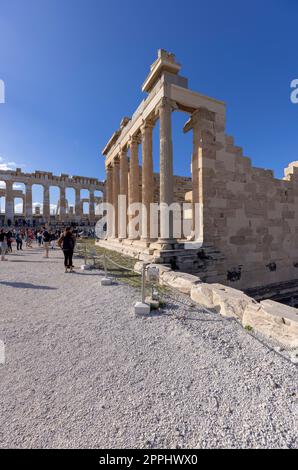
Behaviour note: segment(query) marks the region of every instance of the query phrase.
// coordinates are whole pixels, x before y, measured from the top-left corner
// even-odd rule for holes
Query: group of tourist
[[[23,242],[25,242],[27,248],[32,248],[32,244],[35,240],[38,246],[44,248],[45,253],[44,257],[49,259],[49,250],[55,248],[57,242],[58,246],[63,250],[64,256],[64,260],[65,272],[73,272],[73,268],[74,268],[72,259],[76,241],[76,236],[80,236],[78,233],[74,234],[70,227],[67,227],[63,232],[60,230],[50,230],[44,227],[35,230],[28,228],[19,229],[17,228],[4,228],[0,229],[0,261],[7,261],[6,255],[13,252],[13,244],[16,243],[17,251],[23,251]]]
[[[52,248],[55,248],[56,241],[60,238],[61,234],[61,230],[55,230],[57,231],[50,230],[49,235],[45,235],[46,230],[43,228],[35,230],[30,228],[24,228],[20,229],[16,228],[9,228],[5,229],[3,228],[0,230],[1,234],[1,242],[7,251],[8,252],[13,252],[13,245],[15,242],[17,251],[22,250],[23,248],[23,244],[24,242],[27,248],[32,248],[32,244],[35,239],[40,247],[46,242],[50,243]]]

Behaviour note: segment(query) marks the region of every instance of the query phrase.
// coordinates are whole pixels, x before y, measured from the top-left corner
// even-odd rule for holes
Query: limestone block
[[[190,274],[178,272],[173,271],[169,270],[165,271],[161,274],[161,278],[160,280],[162,285],[167,285],[185,294],[191,295],[190,294],[192,287],[200,283],[202,281],[198,277]]]
[[[202,283],[192,287],[191,292],[191,299],[195,302],[206,307],[207,308],[214,308],[212,284]]]
[[[246,308],[243,316],[242,323],[244,327],[249,326],[268,337],[278,341],[286,347],[298,347],[298,309],[286,306],[270,300],[260,302],[260,304],[249,304]]]
[[[160,276],[165,272],[171,271],[171,268],[162,264],[149,263],[151,264],[147,264],[147,268],[153,267],[158,269],[159,270],[159,274]],[[134,266],[134,270],[135,272],[140,273],[142,272],[142,268],[144,263],[142,261],[138,261]]]
[[[219,284],[200,284],[200,285],[193,287],[191,291],[191,298],[196,302],[208,308],[214,309],[223,316],[237,318],[241,320],[247,305],[256,303],[254,300],[239,290]]]
[[[247,306],[248,305],[256,303],[253,299],[245,294],[241,291],[230,287],[224,286],[220,284],[213,284],[213,299],[214,305],[221,315],[228,317],[233,317],[242,320],[244,312]]]

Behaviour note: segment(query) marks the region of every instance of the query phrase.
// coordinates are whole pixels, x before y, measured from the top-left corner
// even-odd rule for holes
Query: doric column
[[[50,201],[49,186],[45,185],[43,187],[43,219],[44,217],[45,221],[49,221],[50,217]]]
[[[75,188],[75,215],[77,219],[81,219],[82,215],[81,201],[80,192],[80,188]]]
[[[25,215],[26,219],[31,219],[32,217],[32,186],[30,183],[26,183],[25,186]]]
[[[92,189],[93,190],[89,190],[89,217],[92,222],[94,222],[95,216],[95,205],[94,190]]]
[[[169,213],[168,207],[173,203],[173,156],[172,133],[172,126],[171,122],[172,106],[170,100],[164,97],[158,107],[160,124],[160,242],[170,242],[173,238],[173,212]]]
[[[65,217],[66,213],[66,194],[65,187],[61,186],[60,189],[60,217]]]
[[[6,181],[6,187],[5,206],[5,213],[7,222],[9,219],[13,224],[14,214],[14,206],[13,187],[13,181]]]
[[[125,148],[120,150],[119,156],[120,162],[120,195],[125,197],[125,202],[121,200],[120,217],[119,224],[120,222],[119,229],[119,236],[123,239],[127,238],[127,218],[128,196],[128,165],[127,148]]]
[[[152,138],[153,124],[150,120],[146,120],[143,124],[141,128],[142,142],[142,204],[144,209],[146,209],[142,211],[142,223],[141,238],[146,241],[150,242],[150,205],[153,201],[154,187],[153,168],[152,147]]]
[[[113,195],[114,217],[114,238],[118,238],[118,198],[120,187],[120,176],[119,159],[114,159],[113,164]]]
[[[129,180],[129,205],[141,202],[139,201],[139,179],[140,178],[139,171],[139,145],[140,141],[138,136],[134,136],[130,138],[129,145],[130,149]],[[128,238],[134,238],[134,232],[132,228]],[[131,220],[133,217],[131,215]]]
[[[108,165],[106,168],[106,202],[111,205],[113,205],[113,169],[112,165]],[[113,219],[113,215],[109,210],[107,213],[107,234],[111,236],[113,232],[113,223],[114,223]]]
[[[24,193],[21,197],[22,201],[22,216],[23,218],[26,214],[25,203],[25,197]]]

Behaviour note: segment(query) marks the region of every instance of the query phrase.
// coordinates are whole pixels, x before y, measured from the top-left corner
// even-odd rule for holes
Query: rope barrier
[[[107,256],[106,255],[106,259],[112,263],[112,264],[121,269],[122,269],[135,273],[137,276],[138,272],[137,274],[133,269],[123,266],[122,266]]]

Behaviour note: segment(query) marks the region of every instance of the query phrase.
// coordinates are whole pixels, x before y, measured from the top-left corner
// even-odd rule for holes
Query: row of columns
[[[142,143],[142,192],[141,201],[146,210],[142,215],[141,222],[141,239],[147,242],[151,242],[149,235],[150,229],[150,204],[154,202],[154,182],[152,144],[152,137],[154,124],[153,120],[148,119],[143,122],[138,133],[130,137],[128,144],[124,148],[120,147],[119,153],[112,163],[107,165],[107,201],[114,206],[115,217],[112,219],[109,214],[108,224],[114,225],[114,238],[134,238],[134,234],[120,234],[118,224],[118,195],[126,195],[130,205],[134,203],[140,202],[139,191],[139,174],[138,145]],[[209,183],[216,157],[216,146],[215,113],[203,108],[194,111],[184,128],[184,132],[193,131],[192,180],[192,235],[196,241],[205,234],[212,231],[212,219],[208,205],[209,193],[215,190]],[[160,236],[158,242],[164,247],[171,248],[175,242],[173,235],[173,213],[170,211],[170,218],[168,222],[168,208],[173,202],[173,151],[171,114],[177,105],[167,98],[163,98],[157,108],[160,125],[160,187],[159,195],[160,217]],[[127,154],[129,148],[130,156],[129,165]]]
[[[6,218],[12,220],[14,215],[14,192],[13,187],[14,181],[6,181],[5,204],[5,210]],[[32,184],[28,183],[25,183],[25,217],[30,219],[32,216]],[[50,185],[43,185],[43,216],[46,220],[50,218]],[[81,200],[80,188],[75,188],[75,215],[79,217],[83,217],[83,212]],[[60,196],[59,201],[60,213],[60,217],[64,217],[66,214],[66,187],[60,187]],[[94,220],[95,214],[95,199],[94,190],[89,190],[89,217]]]
[[[153,162],[152,141],[154,122],[152,119],[148,119],[143,122],[138,133],[131,136],[127,146],[120,148],[119,153],[112,163],[107,166],[107,202],[114,206],[115,216],[113,221],[109,215],[108,224],[114,224],[114,234],[115,238],[119,238],[118,216],[118,195],[125,195],[130,205],[134,203],[142,202],[142,204],[146,209],[141,216],[141,239],[150,243],[150,204],[154,202],[154,181]],[[164,220],[162,213],[164,204],[169,205],[173,203],[173,155],[171,115],[174,105],[169,99],[163,98],[157,109],[160,125],[160,205],[161,209],[160,242],[165,243],[174,242],[172,235],[172,225],[170,222],[170,232],[168,237],[164,236],[166,226],[163,224]],[[142,193],[141,202],[139,199],[139,172],[138,147],[141,142],[142,146]],[[129,165],[127,154],[129,148],[130,152],[130,156]],[[128,238],[132,238],[132,234],[128,234]]]

